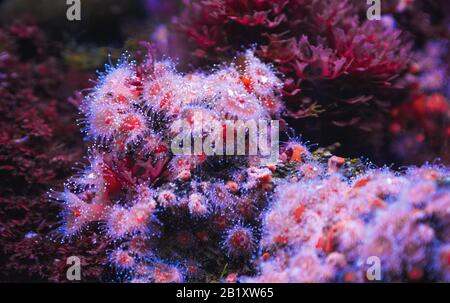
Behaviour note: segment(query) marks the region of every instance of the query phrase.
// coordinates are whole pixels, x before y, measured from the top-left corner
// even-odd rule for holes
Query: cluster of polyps
[[[321,173],[312,177],[305,175],[301,168],[306,164],[300,164],[293,182],[285,181],[277,186],[274,202],[264,215],[263,224],[262,252],[259,276],[246,279],[255,282],[317,282],[334,281],[361,282],[370,280],[374,277],[366,274],[373,264],[372,260],[378,260],[380,279],[384,281],[416,281],[424,279],[449,280],[449,226],[450,190],[444,186],[440,186],[438,181],[449,177],[449,170],[438,166],[427,166],[420,168],[411,168],[403,174],[397,174],[387,169],[370,169],[357,177],[350,179],[343,177],[339,172],[345,160],[338,157],[331,157],[328,165],[327,174]],[[308,165],[319,167],[324,165],[310,160]]]
[[[67,182],[65,190],[54,197],[64,202],[62,231],[66,238],[76,236],[83,231],[99,233],[112,247],[108,257],[112,265],[135,281],[182,281],[189,272],[196,272],[205,258],[197,256],[197,248],[206,246],[216,248],[224,258],[249,259],[256,248],[253,225],[258,212],[254,211],[264,205],[265,193],[262,184],[270,182],[270,171],[258,175],[258,168],[233,172],[237,169],[217,169],[213,166],[227,160],[231,167],[250,165],[249,157],[245,156],[229,159],[225,157],[208,160],[205,155],[175,155],[170,147],[172,138],[180,131],[195,132],[198,124],[210,124],[214,121],[268,119],[278,115],[282,108],[277,93],[281,84],[270,68],[255,57],[250,50],[239,56],[234,64],[218,68],[210,74],[197,73],[182,75],[167,61],[153,62],[151,58],[141,64],[123,60],[115,67],[108,67],[91,93],[87,95],[81,107],[84,118],[85,132],[93,143],[90,152],[90,165]],[[173,125],[179,119],[187,120],[189,129],[176,130]],[[179,252],[185,255],[185,259],[180,259]]]
[[[247,51],[238,58],[237,63],[224,67],[209,75],[198,73],[183,75],[177,73],[171,63],[166,61],[153,63],[151,70],[143,71],[135,63],[122,62],[116,67],[110,67],[106,74],[102,75],[98,84],[90,95],[86,99],[82,109],[86,116],[86,131],[92,138],[107,139],[113,139],[118,144],[128,144],[144,139],[150,133],[155,131],[147,113],[163,112],[169,120],[185,118],[191,123],[207,123],[214,119],[236,119],[246,121],[250,119],[260,119],[269,118],[271,114],[277,114],[282,110],[281,103],[275,92],[281,88],[281,82],[269,67],[256,58],[251,51]]]
[[[432,279],[448,280],[450,275],[450,245],[449,190],[438,183],[449,176],[448,169],[435,166],[411,169],[402,175],[386,169],[369,169],[345,178],[346,159],[335,156],[324,159],[316,156],[297,140],[291,140],[285,145],[279,158],[274,163],[262,162],[260,156],[212,157],[204,155],[175,155],[169,147],[170,141],[177,132],[173,127],[174,121],[184,119],[191,123],[193,133],[197,124],[207,124],[218,119],[245,120],[275,116],[281,109],[276,93],[280,83],[269,67],[260,62],[251,52],[245,52],[233,65],[222,68],[209,75],[200,74],[180,75],[166,62],[136,64],[122,63],[102,76],[98,85],[86,98],[81,110],[86,114],[86,132],[94,142],[89,157],[90,165],[67,182],[65,190],[56,197],[65,204],[62,231],[66,237],[75,236],[82,231],[98,234],[108,244],[110,263],[128,280],[139,282],[178,282],[186,280],[205,281],[205,274],[222,275],[225,263],[230,272],[226,280],[233,281],[259,267],[259,273],[250,281],[363,281],[365,260],[375,256],[380,260],[386,280],[404,279],[419,280],[434,275]],[[256,252],[261,252],[258,265],[253,262]]]

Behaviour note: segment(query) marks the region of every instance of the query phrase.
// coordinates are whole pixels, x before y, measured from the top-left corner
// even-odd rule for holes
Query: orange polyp
[[[135,98],[137,98],[141,95],[142,89],[143,88],[135,88],[137,89],[133,89],[131,92]]]
[[[228,283],[236,283],[237,281],[237,274],[233,273],[231,273],[227,276],[226,281]]]
[[[316,249],[320,250],[325,251],[325,241],[324,236],[321,236],[318,240],[316,244]]]
[[[336,233],[335,228],[334,226],[328,233],[325,233],[321,236],[316,244],[316,248],[326,253],[329,253],[333,251],[334,250],[333,239]]]
[[[151,85],[149,89],[149,93],[150,97],[155,97],[160,93],[161,89],[160,85],[157,83],[155,83]]]
[[[188,274],[191,275],[195,275],[198,271],[198,269],[199,271],[198,266],[190,264],[191,265],[188,265],[186,269]]]
[[[136,222],[136,223],[140,225],[145,223],[146,221],[146,217],[147,217],[145,212],[143,211],[138,211],[135,216]]]
[[[163,153],[168,151],[168,149],[166,145],[164,144],[159,144],[155,149],[155,153]]]
[[[410,67],[409,72],[413,74],[417,74],[419,73],[421,68],[420,69],[420,65],[417,63],[412,63]]]
[[[233,235],[231,240],[232,244],[232,246],[237,248],[241,248],[245,247],[246,243],[246,238],[243,234],[238,232]]]
[[[170,108],[171,104],[170,105],[171,99],[171,94],[170,92],[166,92],[160,103],[160,108],[165,108],[163,107],[168,106],[168,108]]]
[[[226,217],[225,216],[217,215],[213,220],[215,226],[220,230],[224,230],[228,224],[228,221]]]
[[[301,162],[302,160],[302,156],[305,154],[306,150],[303,146],[299,145],[296,145],[292,147],[292,153],[291,157],[289,161],[292,162]]]
[[[117,96],[115,100],[117,101],[115,102],[122,104],[126,103],[127,99],[125,96],[121,95]]]
[[[79,207],[76,207],[73,211],[73,212],[74,217],[78,217],[77,218],[81,216],[81,212]]]
[[[343,278],[344,282],[351,283],[349,282],[354,282],[356,277],[355,278],[355,273],[353,272],[348,272],[346,273],[345,273]]]
[[[132,261],[132,257],[125,253],[124,253],[120,254],[120,255],[118,259],[118,263],[125,265],[127,265],[131,263]]]
[[[395,134],[398,134],[401,130],[402,127],[400,123],[396,122],[392,123],[391,124],[389,127],[390,131]]]
[[[333,239],[331,234],[329,234],[327,239],[326,240],[324,250],[325,253],[331,253],[334,249],[333,241],[332,241]]]
[[[269,174],[265,174],[258,178],[259,181],[263,183],[267,183],[272,181],[272,176]]]
[[[423,275],[423,270],[417,267],[413,267],[408,273],[408,279],[411,281],[418,281],[422,279]]]
[[[229,192],[236,193],[238,190],[238,184],[236,182],[232,181],[228,181],[226,185],[227,185],[227,188],[231,191]]]
[[[205,153],[201,153],[203,154],[197,156],[198,161],[203,162],[206,160],[207,156]],[[188,162],[187,164],[189,164]]]
[[[183,232],[177,235],[177,240],[178,244],[182,247],[187,247],[189,246],[191,242],[191,238],[189,233],[185,232]]]
[[[195,121],[195,115],[191,113],[187,118],[187,122],[191,125],[193,125]]]
[[[141,120],[137,117],[133,115],[129,115],[124,119],[122,124],[120,128],[121,131],[125,132],[129,132],[133,130],[141,128],[142,126]]]
[[[355,188],[361,187],[365,186],[369,182],[371,178],[370,177],[367,177],[363,178],[357,181],[354,185]]]
[[[450,267],[450,253],[449,251],[446,255],[446,265]],[[445,259],[445,255],[444,253],[444,257]]]
[[[440,178],[441,176],[439,172],[435,170],[428,170],[430,171],[426,171],[426,174],[425,172],[424,176],[426,179],[434,181]]]
[[[243,215],[245,217],[249,217],[251,214],[252,208],[252,204],[250,203],[244,203],[240,205],[239,204],[238,210],[237,210],[239,214]]]
[[[430,112],[440,113],[444,113],[448,111],[448,106],[447,101],[444,96],[434,93],[436,94],[431,95],[427,100],[427,107]]]
[[[207,242],[209,239],[208,233],[205,231],[200,231],[202,232],[197,232],[196,236],[199,240],[203,242]]]
[[[375,208],[383,208],[387,207],[387,204],[381,199],[379,198],[375,198],[371,200],[370,205]]]
[[[263,253],[262,257],[263,261],[265,261],[269,260],[270,256],[270,253],[266,252],[264,253]]]
[[[94,204],[90,204],[90,211],[92,214],[92,215],[96,220],[101,218],[103,215],[105,211],[106,205],[103,203],[92,203]]]
[[[274,99],[269,96],[262,96],[260,99],[262,103],[263,103],[265,107],[271,110],[274,110],[276,106],[276,101],[275,103]]]
[[[255,70],[255,72],[258,76],[262,76],[266,74],[265,73],[262,69],[258,68]]]
[[[111,116],[106,116],[104,120],[104,122],[106,125],[110,125],[111,124],[113,120]]]
[[[237,97],[237,102],[241,103],[239,104],[244,104],[245,103],[245,99],[240,97],[238,99]]]
[[[275,172],[277,168],[276,164],[267,164],[266,166],[272,173],[276,173]]]
[[[105,111],[103,120],[106,125],[110,125],[113,121],[113,114],[112,112],[108,110],[109,111]]]
[[[329,158],[328,163],[329,170],[333,172],[334,171],[338,170],[343,164],[344,166],[345,160],[345,159],[341,157],[335,156],[333,156]]]
[[[241,75],[240,78],[241,81],[247,91],[251,92],[253,90],[252,79],[250,76],[246,75]]]
[[[278,236],[274,238],[274,242],[277,244],[282,245],[286,245],[288,242],[288,238],[285,236]]]
[[[304,204],[300,204],[300,206],[299,206],[294,210],[293,215],[297,222],[298,223],[300,223],[302,221],[304,212],[305,210],[306,209]]]
[[[155,281],[160,282],[164,282],[169,281],[170,277],[170,273],[169,273],[158,268],[156,268],[154,273],[154,277]]]
[[[414,99],[413,103],[412,101],[412,106],[415,112],[416,112],[419,114],[424,115],[426,112],[426,97],[422,95]]]
[[[335,207],[335,212],[336,214],[340,213],[343,208],[343,206],[341,205],[339,205]]]

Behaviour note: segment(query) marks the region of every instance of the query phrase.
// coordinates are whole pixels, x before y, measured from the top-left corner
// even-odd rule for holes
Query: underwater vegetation
[[[49,204],[47,192],[49,187],[59,184],[72,173],[73,166],[83,155],[84,146],[76,124],[77,108],[74,91],[88,85],[89,74],[67,69],[59,56],[59,51],[52,46],[47,37],[33,19],[22,19],[0,29],[0,174],[1,178],[0,195],[0,264],[2,270],[0,276],[2,281],[19,280],[55,280],[55,267],[57,267],[58,249],[64,257],[63,249],[46,240],[46,236],[58,222],[57,215],[60,209]]]

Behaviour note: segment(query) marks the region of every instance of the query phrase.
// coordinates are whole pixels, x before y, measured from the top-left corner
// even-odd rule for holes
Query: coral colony
[[[81,109],[86,118],[83,122],[87,136],[94,143],[90,149],[89,166],[68,181],[63,192],[52,197],[64,202],[63,224],[61,230],[66,238],[77,236],[93,222],[102,222],[98,232],[111,242],[110,262],[121,272],[125,272],[134,281],[152,281],[159,282],[182,281],[200,274],[204,266],[215,267],[226,264],[202,264],[207,260],[214,263],[214,256],[239,260],[239,264],[246,263],[256,250],[257,231],[259,212],[266,204],[266,192],[272,188],[271,181],[272,170],[258,166],[264,156],[253,155],[247,156],[223,154],[214,143],[220,140],[231,141],[236,129],[229,129],[225,123],[266,119],[277,116],[282,108],[278,93],[281,83],[269,67],[257,59],[250,50],[237,57],[237,63],[219,68],[209,75],[199,73],[184,75],[177,73],[170,62],[153,62],[150,56],[141,66],[123,59],[116,67],[109,67],[92,92],[84,100]],[[207,141],[212,135],[208,126],[224,121],[209,146],[214,145],[215,154],[197,153],[173,154],[171,146],[178,136],[188,133],[195,140]],[[180,127],[176,127],[177,120],[185,122]],[[166,247],[169,242],[175,247]]]
[[[250,49],[237,55],[233,62],[218,66],[210,73],[179,74],[170,61],[154,61],[151,53],[140,63],[124,58],[115,66],[109,66],[94,88],[85,98],[80,108],[84,118],[82,125],[91,146],[89,150],[89,165],[67,181],[63,192],[53,192],[50,198],[63,204],[61,232],[64,243],[95,233],[97,241],[104,242],[113,281],[138,282],[184,282],[188,281],[261,282],[283,282],[368,281],[368,260],[379,258],[382,281],[450,281],[450,171],[445,166],[429,165],[409,168],[397,173],[387,168],[375,168],[358,160],[341,158],[321,148],[315,150],[297,138],[288,138],[280,146],[275,158],[259,153],[249,154],[252,140],[249,121],[276,120],[283,109],[281,98],[282,80],[272,67],[261,62]],[[224,141],[238,143],[243,138],[245,154],[225,153],[229,145],[215,144]],[[243,122],[247,131],[239,139],[237,130],[229,127],[229,122]],[[201,152],[196,153],[186,141],[202,142]],[[270,146],[276,136],[260,137]],[[213,153],[205,153],[203,148],[212,148]],[[274,125],[269,123],[265,126],[270,131]],[[181,136],[184,140],[179,142],[174,139]],[[183,153],[173,152],[180,147]]]

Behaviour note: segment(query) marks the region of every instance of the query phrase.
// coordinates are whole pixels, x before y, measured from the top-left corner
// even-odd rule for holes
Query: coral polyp
[[[239,225],[237,225],[226,232],[226,236],[224,241],[224,245],[228,255],[235,257],[243,256],[252,254],[255,244],[253,232],[251,228],[247,228]]]

